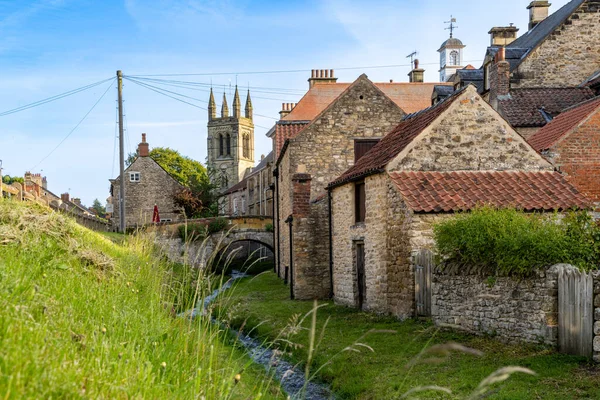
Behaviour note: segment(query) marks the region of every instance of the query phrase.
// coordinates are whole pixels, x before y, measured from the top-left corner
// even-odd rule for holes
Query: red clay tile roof
[[[276,125],[275,139],[276,143],[275,159],[277,159],[286,140],[289,139],[294,138],[302,129],[308,125],[309,121],[279,121]]]
[[[316,117],[346,90],[353,83],[317,83],[309,90],[288,115],[283,118],[283,121],[308,121],[312,120]],[[439,85],[453,85],[450,83],[415,83],[401,82],[399,83],[373,83],[382,91],[407,114],[416,112],[431,106],[431,96],[434,86]]]
[[[557,115],[565,109],[579,103],[594,97],[594,93],[589,87],[572,87],[568,88],[533,88],[515,89],[511,90],[509,99],[499,100],[499,111],[509,122],[514,127],[543,127],[547,122],[540,111],[543,108],[545,112],[553,116]]]
[[[561,138],[572,130],[589,115],[595,111],[600,110],[600,97],[593,99],[571,108],[565,111],[533,135],[528,140],[529,144],[536,150],[540,152],[549,148]]]
[[[409,144],[415,138],[451,105],[456,98],[465,91],[468,86],[464,89],[457,91],[443,101],[431,107],[413,115],[409,115],[402,120],[398,126],[385,136],[368,152],[356,162],[357,163],[334,181],[330,183],[330,187],[336,186],[349,181],[381,170]]]
[[[572,208],[588,208],[589,201],[558,172],[483,171],[462,171],[460,172],[392,172],[390,176],[409,207],[416,212],[445,212],[470,210],[479,205],[487,204],[497,207],[515,207],[526,211],[541,210],[564,210]]]

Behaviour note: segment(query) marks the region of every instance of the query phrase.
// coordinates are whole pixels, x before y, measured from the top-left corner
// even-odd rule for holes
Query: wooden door
[[[357,308],[362,310],[366,295],[365,263],[364,242],[357,242],[355,246],[356,250],[356,271],[357,293]]]
[[[415,296],[416,312],[417,316],[431,316],[431,285],[432,271],[434,267],[434,262],[433,253],[428,250],[421,250],[415,258]]]
[[[558,279],[558,329],[559,350],[564,353],[582,356],[591,357],[593,350],[593,314],[594,310],[593,303],[593,279],[591,275],[572,268],[559,270]]]

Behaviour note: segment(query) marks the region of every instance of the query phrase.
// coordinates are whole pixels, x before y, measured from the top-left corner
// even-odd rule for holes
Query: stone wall
[[[152,223],[154,205],[157,205],[161,219],[179,220],[180,216],[173,200],[173,196],[184,187],[180,184],[165,171],[162,167],[149,157],[138,157],[128,168],[125,172],[125,189],[126,227],[134,227]],[[113,182],[113,196],[114,202],[113,225],[119,227],[119,195],[120,187],[118,179]],[[140,172],[140,182],[131,182],[129,172]]]
[[[557,274],[559,265],[543,271],[539,271],[533,278],[519,279],[508,277],[491,277],[472,272],[463,267],[443,272],[438,270],[433,273],[432,282],[432,319],[436,325],[450,327],[476,334],[486,334],[493,335],[504,341],[541,343],[556,346],[558,342],[558,287]]]
[[[552,171],[553,167],[528,145],[525,140],[478,95],[465,93],[463,99],[458,100],[446,111],[438,122],[431,125],[388,166],[389,171],[409,170],[414,171],[444,171],[511,170],[532,171],[545,170]]]
[[[538,47],[533,49],[517,69],[512,72],[511,83],[511,88],[528,87],[558,87],[577,86],[599,69],[600,61],[600,0],[588,0]]]

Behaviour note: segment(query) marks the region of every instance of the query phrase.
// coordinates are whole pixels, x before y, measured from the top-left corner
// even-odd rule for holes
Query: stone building
[[[217,108],[212,89],[210,93],[208,111],[207,167],[211,180],[223,191],[239,183],[254,166],[254,137],[253,108],[249,91],[248,92],[245,105],[244,116],[242,114],[239,92],[236,85],[233,103],[232,114],[230,115],[226,96],[224,92],[221,110],[221,116],[217,118]]]
[[[224,206],[220,211],[221,215],[234,216],[246,215],[251,216],[262,216],[273,217],[273,153],[271,152],[266,157],[263,155],[259,164],[248,173],[244,179],[223,193],[224,199],[219,202]]]
[[[331,271],[333,279],[334,298],[337,303],[376,312],[392,314],[400,318],[415,316],[415,279],[413,258],[419,251],[433,247],[433,223],[449,216],[454,212],[470,210],[478,204],[486,203],[498,206],[515,206],[527,210],[557,210],[586,205],[586,199],[516,132],[477,92],[474,86],[469,86],[428,109],[408,116],[353,166],[330,184],[332,231]]]
[[[280,276],[289,280],[295,297],[300,299],[327,298],[331,291],[329,275],[329,232],[327,184],[350,167],[408,113],[415,112],[429,106],[434,83],[373,83],[363,74],[353,83],[338,83],[331,70],[313,70],[309,83],[309,92],[295,105],[283,105],[282,118],[270,132],[275,153],[276,197],[274,225],[276,232],[276,267]]]
[[[551,121],[528,140],[531,146],[539,152],[559,170],[578,190],[584,194],[598,206],[600,202],[600,96],[570,108]]]
[[[185,188],[149,156],[149,145],[146,141],[146,134],[142,134],[142,141],[138,146],[138,156],[133,163],[129,165],[125,171],[125,228],[133,228],[152,223],[154,206],[158,207],[161,222],[176,221],[180,219],[180,214],[174,203],[174,195]],[[113,207],[112,221],[114,226],[120,226],[120,201],[120,176],[110,180],[110,190]]]
[[[484,88],[489,91],[489,101],[494,105],[498,97],[507,96],[512,89],[539,87],[549,88],[578,86],[598,70],[600,63],[600,0],[573,0],[549,16],[549,1],[533,1],[528,7],[530,14],[529,30],[518,38],[504,46],[494,45],[488,49],[484,62]],[[496,56],[500,49],[504,49],[503,56],[499,61]],[[496,65],[501,61],[503,65]]]

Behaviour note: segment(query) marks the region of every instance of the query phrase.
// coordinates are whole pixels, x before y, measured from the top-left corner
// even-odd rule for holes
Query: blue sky
[[[210,83],[214,85],[219,103],[224,88],[229,94],[229,84],[257,88],[252,93],[255,112],[272,118],[255,117],[256,160],[270,151],[271,142],[264,135],[277,118],[282,102],[296,102],[306,89],[310,69],[335,69],[340,81],[352,81],[364,71],[373,81],[407,81],[408,66],[372,69],[338,69],[357,67],[408,64],[407,55],[416,49],[428,81],[438,81],[438,47],[449,36],[443,23],[453,14],[458,20],[458,29],[454,34],[466,44],[465,60],[479,67],[490,38],[487,33],[491,27],[515,23],[523,34],[527,29],[529,0],[477,1],[404,0],[388,1],[325,0],[321,1],[147,0],[104,1],[82,0],[0,0],[0,108],[1,112],[114,76],[118,68],[126,75],[190,73],[207,75],[164,78]],[[108,194],[108,179],[118,174],[115,152],[116,87],[114,83],[106,95],[73,134],[40,164],[82,118],[110,86],[106,83],[79,94],[21,112],[0,117],[0,154],[5,174],[22,176],[25,171],[40,172],[48,177],[49,189],[57,194],[68,191],[89,206],[96,197],[104,202]],[[150,145],[171,147],[192,158],[204,162],[206,155],[206,112],[125,82],[126,150],[134,151],[143,131],[147,133]],[[170,88],[175,91],[207,101],[208,92]],[[269,74],[234,74],[240,71],[302,70],[301,72]],[[552,0],[551,12],[564,5],[568,0]],[[265,87],[278,89],[262,93],[258,91]]]

